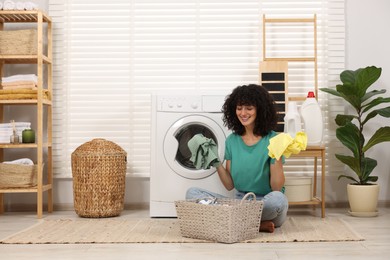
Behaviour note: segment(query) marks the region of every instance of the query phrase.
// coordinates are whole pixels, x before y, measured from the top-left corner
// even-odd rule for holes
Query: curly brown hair
[[[278,118],[275,103],[272,97],[265,88],[260,85],[252,84],[239,86],[238,85],[226,99],[222,108],[224,125],[229,129],[238,135],[242,135],[245,133],[245,129],[239,120],[236,114],[236,107],[244,105],[247,106],[253,106],[256,108],[257,116],[255,121],[254,134],[257,135],[264,136],[276,128]]]

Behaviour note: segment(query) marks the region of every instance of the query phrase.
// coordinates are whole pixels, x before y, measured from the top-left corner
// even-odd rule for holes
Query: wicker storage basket
[[[5,55],[30,55],[37,54],[37,31],[34,29],[30,29],[28,30],[10,30],[0,31],[0,54]]]
[[[245,197],[241,200],[233,199],[217,199],[217,204],[208,205],[197,203],[197,200],[185,200],[175,201],[176,210],[180,225],[180,229],[182,236],[192,238],[210,240],[225,243],[233,243],[254,238],[258,235],[259,231],[263,202],[254,200],[246,200],[247,196],[252,196],[256,197],[254,193],[247,193]]]
[[[94,139],[78,147],[71,155],[72,165],[73,184],[74,196],[74,205],[76,213],[82,217],[94,217],[92,218],[118,216],[124,207],[125,182],[126,170],[126,152],[120,147],[113,142],[102,139]]]
[[[0,188],[21,188],[32,187],[37,185],[37,165],[30,165],[10,164],[0,163]]]

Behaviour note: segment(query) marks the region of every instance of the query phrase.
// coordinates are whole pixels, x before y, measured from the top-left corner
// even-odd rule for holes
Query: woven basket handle
[[[254,200],[256,200],[256,196],[253,192],[249,192],[242,198],[241,202],[242,204],[244,200],[245,201],[249,196],[252,196]]]

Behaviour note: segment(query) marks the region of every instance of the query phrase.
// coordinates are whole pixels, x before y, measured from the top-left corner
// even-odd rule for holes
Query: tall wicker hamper
[[[126,159],[127,153],[119,146],[113,142],[102,139],[94,139],[91,141],[87,142],[80,146],[73,152],[71,157],[72,163],[73,186],[74,194],[74,205],[76,213],[82,217],[90,217],[94,218],[118,216],[124,208],[125,180],[126,174]]]
[[[263,201],[257,201],[254,193],[247,193],[242,200],[234,199],[217,199],[218,204],[212,205],[208,205],[197,203],[197,200],[185,200],[175,201],[175,204],[180,226],[181,236],[198,239],[202,239],[215,241],[223,243],[235,243],[241,241],[255,238],[258,234],[259,230],[263,205]],[[250,196],[254,197],[254,200],[245,200]]]

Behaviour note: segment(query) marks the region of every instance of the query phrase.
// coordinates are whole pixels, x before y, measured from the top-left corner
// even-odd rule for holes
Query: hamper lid
[[[127,155],[126,151],[123,149],[118,145],[111,141],[106,140],[102,138],[98,138],[87,142],[79,146],[72,154],[73,155],[86,155],[90,154],[97,155]]]

